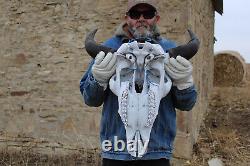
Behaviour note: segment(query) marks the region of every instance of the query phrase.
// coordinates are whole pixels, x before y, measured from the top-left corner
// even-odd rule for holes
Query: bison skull
[[[109,85],[113,93],[118,96],[119,108],[118,112],[125,127],[126,131],[127,145],[127,149],[130,154],[135,157],[142,157],[146,152],[150,137],[150,133],[154,122],[158,114],[160,100],[169,93],[172,83],[170,79],[166,74],[164,68],[164,61],[170,56],[166,53],[165,53],[161,46],[157,44],[152,44],[148,42],[144,43],[139,43],[135,41],[133,42],[124,44],[119,48],[115,54],[117,55],[117,64],[116,73],[110,80]]]

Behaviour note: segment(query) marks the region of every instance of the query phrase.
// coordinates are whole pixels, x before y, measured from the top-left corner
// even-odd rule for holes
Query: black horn
[[[174,57],[175,58],[179,55],[189,60],[190,59],[197,53],[199,48],[200,42],[198,38],[196,36],[192,31],[188,29],[189,34],[191,39],[187,44],[178,46],[169,50],[169,53],[170,57]]]
[[[115,53],[113,52],[117,51],[113,49],[102,45],[96,43],[94,39],[95,35],[97,31],[97,29],[94,29],[94,30],[87,34],[85,41],[85,48],[88,54],[93,58],[95,58],[97,54],[101,51],[105,52],[106,55],[109,52]]]

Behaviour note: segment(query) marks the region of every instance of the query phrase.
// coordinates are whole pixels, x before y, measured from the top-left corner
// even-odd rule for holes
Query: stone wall
[[[126,7],[126,0],[49,0],[45,1],[39,0],[12,0],[8,1],[0,0],[0,116],[0,147],[12,149],[30,146],[46,153],[65,153],[69,150],[86,149],[94,149],[99,147],[98,137],[99,133],[100,108],[91,108],[84,105],[79,90],[79,81],[86,69],[90,58],[85,52],[83,43],[86,33],[97,26],[99,30],[96,36],[96,40],[101,42],[110,37],[122,20]],[[214,13],[211,1],[191,0],[172,0],[170,1],[160,1],[160,12],[161,16],[160,27],[163,36],[176,41],[180,44],[189,40],[186,30],[189,26],[197,34],[201,41],[201,48],[196,57],[191,61],[194,65],[194,75],[199,95],[198,102],[192,113],[178,113],[178,131],[176,143],[176,155],[180,157],[190,157],[192,145],[197,137],[203,114],[207,107],[207,101],[212,84],[213,56]]]
[[[193,144],[196,142],[202,122],[204,113],[206,112],[208,105],[208,101],[213,84],[213,69],[214,63],[213,59],[214,55],[213,51],[214,43],[214,10],[212,5],[212,1],[191,0],[193,1],[188,1],[188,9],[186,13],[187,17],[186,22],[186,27],[184,28],[190,27],[196,33],[199,38],[201,43],[198,53],[192,60],[194,68],[194,73],[193,73],[198,93],[198,99],[196,105],[192,111],[193,112],[179,112],[178,117],[178,124],[177,122],[178,130],[176,142],[176,151],[175,153],[177,157],[191,158]],[[183,34],[178,34],[179,37]],[[185,9],[181,10],[185,12]]]

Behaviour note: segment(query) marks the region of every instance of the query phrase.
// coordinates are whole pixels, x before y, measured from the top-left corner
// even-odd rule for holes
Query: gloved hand
[[[105,53],[102,51],[98,53],[95,59],[95,61],[92,67],[92,73],[94,77],[99,84],[105,88],[106,88],[107,85],[111,76],[115,73],[116,67],[116,61],[117,57],[115,54],[111,53],[108,53],[105,57]]]
[[[190,62],[186,59],[180,56],[177,56],[175,60],[175,58],[170,58],[165,64],[165,70],[172,80],[173,81],[173,85],[177,87],[180,90],[186,89],[190,87],[194,84],[193,80],[192,73],[193,68],[191,62]]]

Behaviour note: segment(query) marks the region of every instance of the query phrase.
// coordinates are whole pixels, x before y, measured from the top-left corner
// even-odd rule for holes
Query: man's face
[[[150,6],[143,4],[139,4],[130,10],[128,14],[125,17],[125,19],[130,29],[130,30],[135,38],[147,37],[151,37],[154,29],[156,25],[160,18],[160,17]]]

